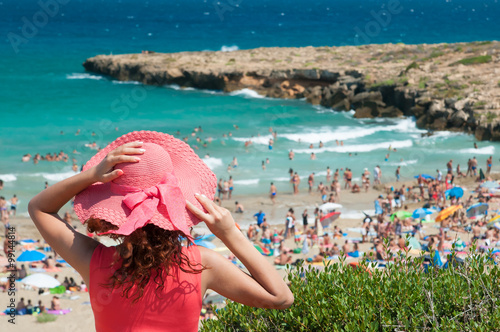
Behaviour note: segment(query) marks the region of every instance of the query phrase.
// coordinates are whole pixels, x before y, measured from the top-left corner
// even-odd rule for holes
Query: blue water
[[[355,177],[365,168],[380,164],[385,174],[392,177],[396,167],[401,164],[403,177],[410,177],[418,171],[435,172],[435,168],[443,168],[450,155],[462,165],[476,153],[481,166],[488,156],[500,149],[498,144],[481,142],[478,150],[472,149],[474,138],[466,135],[443,133],[435,137],[422,139],[412,120],[355,120],[350,113],[335,113],[297,101],[261,99],[246,91],[233,96],[215,92],[178,90],[173,87],[145,87],[135,84],[119,84],[102,77],[85,73],[81,64],[86,58],[99,54],[139,52],[144,49],[164,52],[218,50],[224,47],[252,48],[266,46],[299,46],[348,45],[363,43],[424,43],[499,40],[499,1],[379,1],[355,0],[306,2],[297,0],[281,1],[246,0],[196,1],[122,1],[72,0],[48,1],[50,16],[43,13],[38,1],[0,1],[0,53],[1,143],[0,178],[6,182],[1,195],[10,198],[15,192],[21,199],[20,209],[25,212],[27,202],[47,181],[51,184],[71,174],[71,163],[55,162],[21,163],[21,155],[65,151],[81,165],[94,153],[83,145],[93,141],[102,146],[128,131],[147,129],[174,133],[179,130],[182,137],[189,136],[194,126],[202,125],[201,139],[214,139],[205,149],[191,137],[190,142],[202,158],[207,152],[211,158],[206,160],[219,177],[228,177],[227,166],[235,155],[241,166],[231,172],[237,182],[236,193],[267,193],[269,181],[276,181],[279,190],[289,190],[287,171],[291,167],[305,177],[314,171],[324,177],[325,168],[352,167]],[[269,152],[267,145],[270,125],[278,132],[278,139],[273,150]],[[315,150],[318,160],[310,161],[309,143],[316,148],[320,139],[325,143],[325,149]],[[290,148],[297,152],[297,158],[291,163],[286,156]],[[253,137],[254,144],[246,151],[242,142]],[[385,162],[388,146],[397,148]],[[261,168],[261,160],[271,159],[264,172]],[[336,146],[336,139],[345,141],[345,147]],[[232,137],[221,137],[231,131]],[[79,128],[82,134],[74,136]]]

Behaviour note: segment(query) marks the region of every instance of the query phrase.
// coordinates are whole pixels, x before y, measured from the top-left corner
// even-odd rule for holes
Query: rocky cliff
[[[144,52],[140,54],[110,55],[100,55],[86,60],[83,65],[87,71],[107,75],[122,81],[132,80],[154,85],[176,84],[182,87],[231,91],[247,88],[252,89],[265,96],[276,98],[305,98],[308,102],[342,111],[353,109],[357,118],[379,117],[416,116],[418,127],[433,130],[445,130],[462,131],[474,134],[478,140],[500,140],[500,42],[487,42],[423,45],[390,44],[334,47],[275,48],[262,48],[229,52],[198,52],[164,53]]]

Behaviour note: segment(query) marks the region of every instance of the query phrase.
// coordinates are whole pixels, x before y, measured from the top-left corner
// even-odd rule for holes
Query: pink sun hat
[[[195,197],[195,193],[203,194],[213,201],[217,182],[217,178],[207,165],[202,161],[186,143],[170,135],[158,132],[148,131],[137,131],[123,135],[101,150],[88,161],[83,168],[84,171],[100,163],[110,151],[126,143],[138,141],[143,142],[142,148],[146,150],[138,163],[123,163],[115,165],[114,169],[122,169],[125,173],[111,182],[103,183],[99,182],[92,185],[75,196],[74,209],[82,224],[91,218],[104,220],[120,228],[105,233],[129,235],[135,230],[151,223],[165,230],[180,231],[190,238],[190,228],[201,221],[187,210],[185,200],[189,201],[201,210],[205,210]]]

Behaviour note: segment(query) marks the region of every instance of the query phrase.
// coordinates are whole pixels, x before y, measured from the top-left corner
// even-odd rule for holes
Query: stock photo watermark
[[[384,4],[379,12],[372,10],[371,9],[370,14],[373,19],[366,23],[362,30],[358,25],[354,29],[356,35],[354,39],[354,44],[368,44],[372,42],[371,38],[379,36],[383,29],[389,26],[392,21],[394,15],[400,14],[403,9],[399,0],[389,0],[385,6]]]
[[[45,27],[49,22],[50,18],[54,18],[60,11],[61,7],[69,3],[71,0],[49,0],[45,1],[41,0],[36,3],[40,9],[38,10],[30,17],[23,16],[21,19],[22,25],[20,33],[10,32],[6,35],[12,48],[16,54],[20,52],[20,46],[27,43],[38,35],[39,31]]]
[[[213,2],[213,6],[220,20],[223,21],[225,13],[234,11],[242,2],[242,0],[225,0],[221,1],[215,0]]]
[[[7,277],[7,294],[9,298],[8,303],[6,306],[8,311],[7,315],[9,316],[8,322],[15,325],[15,320],[17,312],[16,311],[16,270],[15,237],[15,227],[9,227],[6,232],[7,244],[7,248],[3,248],[7,251],[7,261],[8,259],[7,271],[10,273]]]

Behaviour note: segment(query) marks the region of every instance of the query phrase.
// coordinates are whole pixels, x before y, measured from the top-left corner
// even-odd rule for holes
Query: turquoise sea
[[[95,141],[99,147],[132,130],[155,130],[190,138],[189,142],[202,158],[208,153],[207,163],[219,177],[234,176],[236,194],[267,194],[270,182],[274,181],[280,191],[289,191],[288,171],[291,167],[304,178],[316,171],[318,181],[324,181],[327,165],[332,169],[351,167],[356,180],[363,169],[380,165],[385,176],[392,180],[397,166],[402,166],[402,176],[408,178],[420,172],[435,174],[437,168],[443,169],[450,158],[464,168],[468,158],[476,156],[482,168],[486,159],[500,150],[499,143],[479,142],[477,150],[473,148],[474,136],[444,132],[423,139],[413,119],[356,120],[349,112],[339,113],[299,101],[268,99],[246,90],[228,94],[216,91],[184,90],[174,86],[146,87],[135,82],[124,83],[84,72],[81,64],[86,58],[99,54],[139,52],[144,49],[166,52],[203,50],[230,50],[268,46],[349,45],[361,43],[428,43],[485,40],[498,40],[500,9],[499,1],[430,1],[400,1],[398,13],[388,11],[395,1],[287,1],[241,0],[135,1],[61,0],[39,1],[0,1],[0,15],[2,42],[0,46],[0,122],[0,177],[5,184],[1,194],[8,199],[14,194],[20,197],[20,212],[25,213],[28,200],[44,187],[45,180],[50,184],[72,175],[71,162],[20,162],[24,154],[66,152],[81,165],[95,152],[84,145]],[[203,132],[197,134],[201,140],[214,139],[205,148],[191,136],[192,128],[202,126]],[[268,150],[269,126],[279,133],[273,150]],[[227,168],[233,157],[238,157],[239,167],[228,173]],[[365,34],[370,22],[379,22],[380,30]],[[290,162],[287,156],[290,149],[296,151],[296,158]],[[398,149],[384,161],[389,147]],[[246,150],[243,143],[250,139],[254,143]],[[262,171],[261,164],[267,157],[270,161]],[[317,154],[317,160],[310,160],[311,151]],[[344,146],[338,146],[335,140],[344,140]],[[494,170],[500,169],[495,157]],[[325,147],[317,148],[320,140]]]

